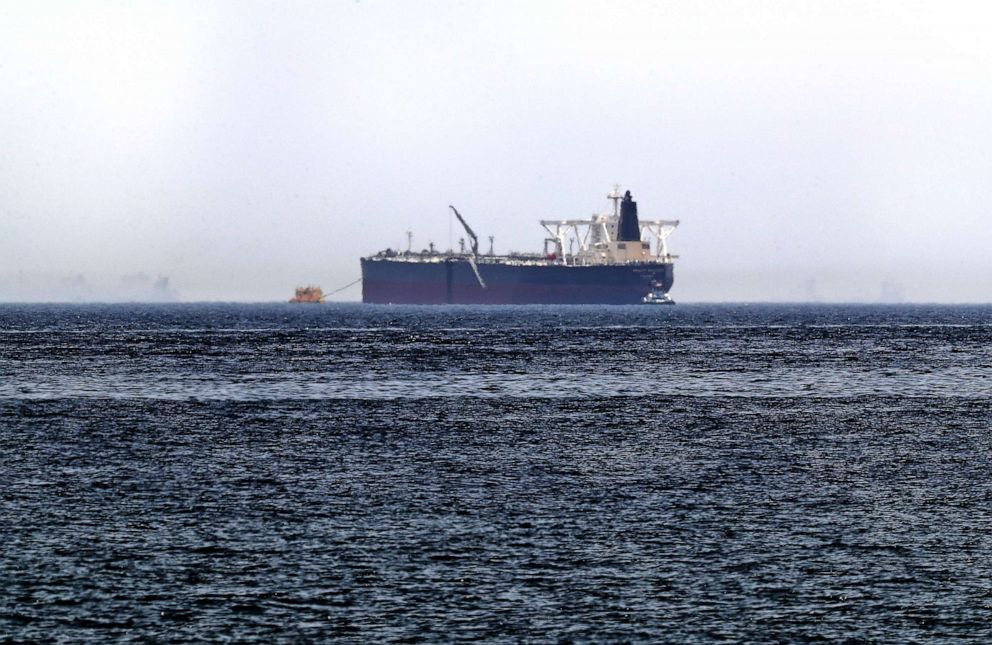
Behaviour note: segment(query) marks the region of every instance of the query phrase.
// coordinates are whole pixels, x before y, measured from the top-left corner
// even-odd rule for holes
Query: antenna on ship
[[[615,217],[619,215],[619,202],[622,197],[620,191],[620,185],[615,183],[613,191],[607,194],[608,199],[613,200],[614,204],[614,215]]]

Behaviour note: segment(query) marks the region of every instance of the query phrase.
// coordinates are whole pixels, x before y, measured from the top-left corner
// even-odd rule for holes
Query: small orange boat
[[[297,287],[295,291],[295,296],[288,301],[291,303],[323,303],[325,297],[320,286],[307,286],[305,287]]]

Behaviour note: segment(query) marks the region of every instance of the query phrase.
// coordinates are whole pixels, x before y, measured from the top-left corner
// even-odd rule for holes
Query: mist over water
[[[634,193],[644,217],[682,220],[670,246],[677,255],[675,297],[681,301],[988,302],[992,291],[988,220],[992,92],[991,11],[980,3],[840,2],[793,6],[764,2],[701,3],[587,2],[438,2],[425,7],[385,2],[269,5],[264,3],[6,3],[0,23],[0,195],[0,301],[159,300],[117,284],[127,275],[167,276],[177,299],[192,301],[286,301],[298,285],[317,283],[328,291],[359,278],[358,258],[386,248],[404,248],[411,230],[416,248],[457,248],[459,232],[446,206],[456,204],[482,239],[494,234],[496,251],[539,251],[545,234],[538,219],[583,218],[610,208],[605,196],[617,182]],[[357,287],[336,297],[359,300]]]
[[[833,640],[974,642],[992,638],[988,587],[992,450],[988,401],[992,391],[992,310],[987,306],[418,307],[247,305],[8,305],[0,308],[0,530],[6,542],[0,557],[0,636],[21,640],[52,638],[83,642],[160,639],[175,641],[408,640],[779,641]]]

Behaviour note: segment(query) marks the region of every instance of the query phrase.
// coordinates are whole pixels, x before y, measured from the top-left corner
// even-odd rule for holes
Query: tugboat
[[[652,286],[652,290],[645,296],[641,299],[643,304],[660,305],[674,305],[675,301],[665,292],[661,283],[655,282]]]
[[[319,286],[307,286],[305,287],[297,287],[293,298],[288,301],[291,303],[324,303],[324,294]]]

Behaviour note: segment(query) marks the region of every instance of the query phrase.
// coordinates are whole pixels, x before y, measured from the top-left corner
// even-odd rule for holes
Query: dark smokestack
[[[638,241],[641,239],[637,209],[637,204],[632,199],[631,192],[627,190],[620,205],[620,215],[618,229],[618,241]]]

